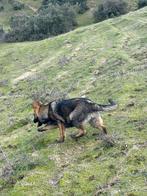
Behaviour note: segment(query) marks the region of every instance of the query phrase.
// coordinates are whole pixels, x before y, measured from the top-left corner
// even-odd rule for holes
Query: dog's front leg
[[[60,133],[60,139],[56,141],[59,143],[60,143],[64,142],[65,136],[65,127],[63,123],[59,122],[58,121],[58,125]]]
[[[43,132],[49,130],[56,128],[57,128],[57,125],[53,125],[47,124],[45,126],[38,128],[39,133],[40,132]]]
[[[46,125],[42,127],[40,127],[36,130],[38,130],[38,132],[43,132],[47,130],[48,130],[47,125]]]

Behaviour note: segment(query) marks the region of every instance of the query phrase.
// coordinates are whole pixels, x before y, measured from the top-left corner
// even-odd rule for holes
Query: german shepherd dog
[[[49,103],[45,105],[43,104],[39,101],[34,101],[32,105],[33,106],[34,114],[34,123],[38,123],[38,127],[39,127],[44,124],[46,125],[42,128],[38,128],[38,131],[46,131],[46,130],[59,127],[60,133],[60,138],[57,142],[64,142],[65,136],[65,128],[75,127],[79,129],[79,133],[75,135],[71,136],[74,138],[78,138],[84,136],[86,132],[84,125],[88,122],[92,127],[100,129],[105,134],[107,134],[107,131],[99,112],[102,111],[108,111],[116,109],[117,105],[116,103],[111,100],[109,100],[109,104],[104,105],[95,103],[89,99],[85,98],[74,98],[72,99],[60,100],[56,100]]]

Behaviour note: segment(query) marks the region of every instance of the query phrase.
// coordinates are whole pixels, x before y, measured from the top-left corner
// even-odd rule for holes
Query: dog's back
[[[70,114],[76,109],[78,110],[79,109],[86,112],[91,112],[91,111],[90,107],[87,106],[90,106],[90,103],[94,103],[88,99],[84,98],[74,98],[72,99],[68,99],[57,102],[57,110],[58,114],[62,116],[66,122],[66,120],[69,120]]]

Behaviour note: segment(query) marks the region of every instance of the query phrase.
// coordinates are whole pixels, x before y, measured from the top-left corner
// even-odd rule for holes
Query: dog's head
[[[32,106],[34,113],[34,118],[33,122],[36,123],[38,122],[39,124],[39,112],[41,105],[42,105],[40,101],[33,101]]]
[[[41,121],[39,117],[40,117],[40,111],[41,107],[45,107],[44,106],[40,101],[33,101],[32,106],[34,114],[34,118],[33,121],[34,123],[38,123],[37,127],[39,127],[43,125],[44,124],[48,125],[45,127],[38,128],[39,133],[40,132],[55,128],[59,127],[57,126],[57,122],[51,119],[47,119],[46,121]]]

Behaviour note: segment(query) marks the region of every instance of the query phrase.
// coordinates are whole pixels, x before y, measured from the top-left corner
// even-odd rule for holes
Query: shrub
[[[127,13],[127,7],[128,7],[126,2],[122,0],[123,1],[117,0],[106,0],[100,4],[97,8],[94,13],[94,16],[95,22],[103,21],[103,20],[114,17],[119,16],[123,14]]]
[[[0,26],[0,42],[3,42],[5,38],[5,32],[2,26]]]
[[[10,2],[12,6],[13,10],[20,10],[24,8],[24,3],[18,2],[20,1],[12,0]]]
[[[29,25],[28,23],[30,19],[30,17],[25,15],[20,15],[22,16],[15,16],[11,17],[10,21],[10,25],[11,29],[7,34],[6,33],[5,40],[9,42],[18,41],[24,41],[28,38],[29,34],[29,32],[28,31],[32,29],[29,29]]]
[[[51,3],[53,4],[57,4],[62,5],[66,3],[69,3],[71,5],[77,5],[79,9],[79,13],[84,13],[88,8],[87,4],[87,0],[43,0],[42,3],[43,6],[46,6]]]
[[[50,4],[49,3],[48,7],[44,7],[44,8],[39,10],[38,13],[37,13],[32,16],[23,15],[21,16],[14,16],[12,17],[10,22],[11,26],[11,30],[7,33],[6,37],[6,41],[11,42],[15,41],[38,40],[53,36],[67,32],[73,29],[76,24],[76,18],[75,13],[72,7],[67,4],[61,5],[63,6]]]
[[[4,7],[2,3],[0,3],[0,12],[4,10]]]
[[[40,10],[38,15],[37,18],[36,23],[37,21],[40,31],[43,32],[48,33],[48,31],[50,35],[56,35],[64,33],[69,31],[73,29],[73,27],[77,24],[76,21],[76,16],[74,10],[69,4],[57,5],[49,4],[47,8],[43,9]]]
[[[138,8],[141,8],[147,6],[147,0],[139,0],[138,4]]]

